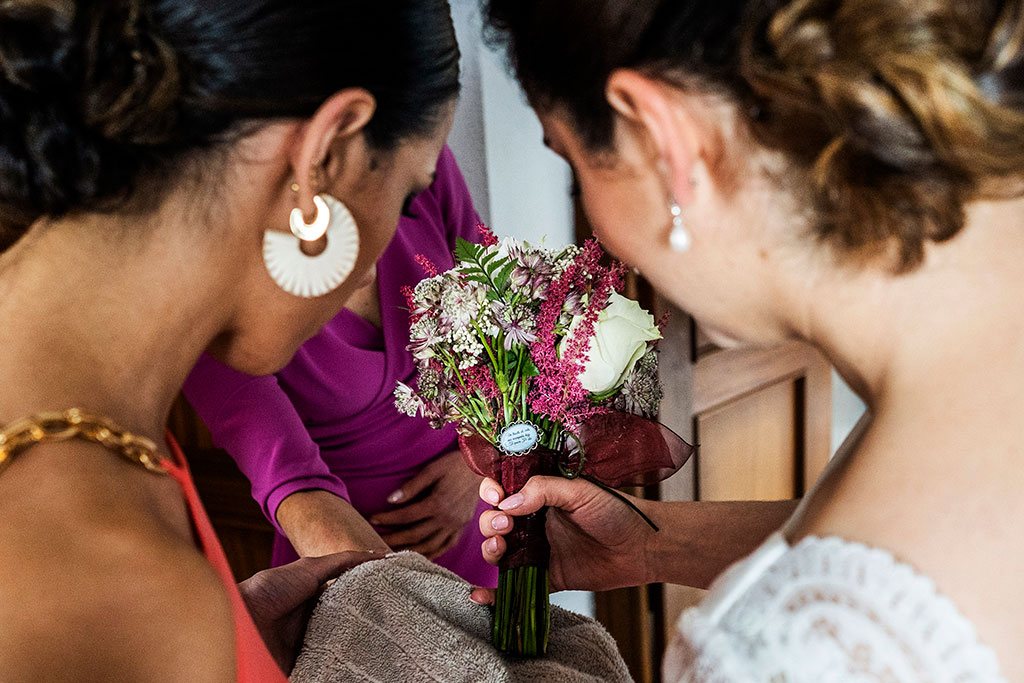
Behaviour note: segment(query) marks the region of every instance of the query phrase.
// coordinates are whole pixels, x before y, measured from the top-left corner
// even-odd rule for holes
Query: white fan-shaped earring
[[[681,253],[688,251],[692,243],[692,239],[689,232],[686,228],[682,216],[682,209],[676,201],[672,199],[669,204],[669,208],[672,219],[672,227],[669,236],[670,247],[676,252]]]
[[[306,224],[301,209],[293,209],[289,221],[291,233],[269,230],[264,233],[263,254],[265,265],[274,282],[286,292],[304,298],[312,298],[324,295],[336,289],[353,271],[359,252],[359,239],[358,228],[354,218],[344,203],[329,195],[321,194],[313,198],[317,210],[313,223]],[[310,256],[303,252],[302,242],[316,242],[326,236],[326,247],[319,253]]]

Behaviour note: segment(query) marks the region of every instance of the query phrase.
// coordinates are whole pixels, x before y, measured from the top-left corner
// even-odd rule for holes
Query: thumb
[[[380,553],[361,551],[346,551],[318,557],[307,557],[301,558],[292,564],[306,576],[310,586],[319,586],[331,579],[336,578],[342,573],[368,561],[381,559],[385,556]]]
[[[562,509],[567,512],[573,512],[593,498],[600,489],[591,483],[580,479],[571,480],[560,477],[544,476],[535,476],[530,479],[519,492],[508,497],[499,503],[498,508],[513,516],[522,516],[534,513],[546,506]]]

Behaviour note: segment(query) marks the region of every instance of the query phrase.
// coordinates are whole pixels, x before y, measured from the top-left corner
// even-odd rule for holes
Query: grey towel
[[[292,683],[332,683],[338,681],[370,681],[382,683],[533,682],[583,683],[632,680],[611,636],[596,621],[552,606],[548,656],[532,660],[504,657],[490,645],[491,608],[469,602],[470,585],[454,574],[413,553],[401,553],[387,559],[367,563],[345,573],[326,590],[310,621],[302,650],[290,679]]]

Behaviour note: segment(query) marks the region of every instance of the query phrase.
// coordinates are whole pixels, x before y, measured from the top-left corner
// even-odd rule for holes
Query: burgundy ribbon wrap
[[[594,480],[609,487],[649,485],[664,480],[679,470],[696,450],[664,425],[632,414],[614,412],[591,418],[582,425],[578,436],[583,454],[583,467],[579,467],[580,452],[571,439],[567,450],[563,454],[543,447],[522,455],[511,455],[500,452],[485,438],[476,434],[459,437],[460,447],[469,468],[478,474],[497,480],[508,494],[520,490],[532,476],[579,472],[579,476]],[[499,566],[503,569],[528,566],[547,567],[550,550],[545,532],[546,508],[527,516],[517,518],[513,530],[505,536],[507,549]]]

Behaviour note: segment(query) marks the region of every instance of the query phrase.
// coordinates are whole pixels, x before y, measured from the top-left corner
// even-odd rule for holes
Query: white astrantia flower
[[[504,350],[510,350],[515,346],[527,345],[535,341],[537,337],[535,333],[536,323],[532,310],[528,305],[522,304],[511,306],[502,302],[491,302],[490,310],[496,320],[499,328],[505,333],[504,342]]]
[[[543,252],[535,250],[529,250],[520,254],[515,268],[511,271],[510,278],[512,287],[521,294],[532,300],[543,300],[547,298],[547,292],[553,280],[554,271],[550,263],[546,260]]]
[[[416,382],[418,394],[424,399],[428,401],[438,400],[442,387],[443,377],[439,370],[428,367],[419,371],[417,382]]]
[[[439,275],[434,277],[425,279],[419,282],[414,289],[414,298],[417,309],[412,312],[417,313],[424,313],[436,307],[440,301],[441,295],[446,283],[446,279],[444,275]]]
[[[637,302],[613,292],[609,299],[608,304],[600,313],[594,324],[593,336],[590,342],[587,360],[579,380],[584,389],[596,395],[606,394],[621,386],[636,364],[647,353],[649,342],[661,339],[661,334],[652,315],[642,308]],[[559,353],[563,352],[565,347],[573,337],[583,319],[582,315],[573,318],[566,336],[559,345]]]
[[[407,348],[417,361],[425,361],[436,355],[433,346],[444,339],[438,327],[438,320],[429,316],[423,316],[410,326],[410,336],[411,342]]]
[[[454,335],[471,326],[471,325],[487,302],[486,291],[480,284],[472,282],[461,282],[454,286],[448,287],[442,292],[439,306],[443,319],[451,323]]]
[[[401,413],[411,417],[416,417],[420,412],[424,404],[412,388],[402,382],[398,382],[394,392],[396,409]]]

